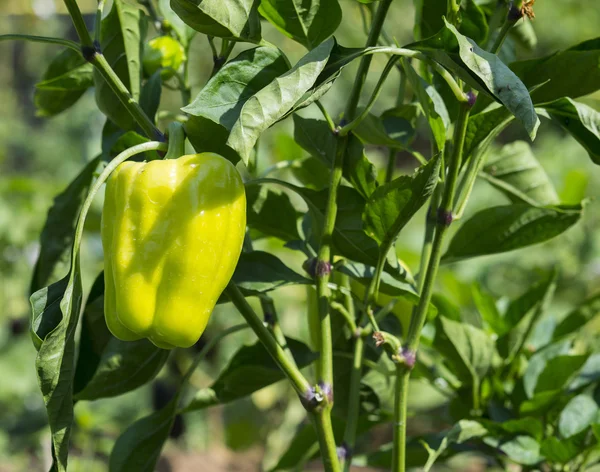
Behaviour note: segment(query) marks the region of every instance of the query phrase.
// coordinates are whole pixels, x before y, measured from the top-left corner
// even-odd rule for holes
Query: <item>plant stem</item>
[[[510,30],[515,25],[516,21],[509,19],[509,16],[507,15],[498,34],[495,39],[493,44],[491,47],[489,52],[495,54],[501,49],[502,45]]]
[[[338,459],[331,421],[330,410],[329,408],[325,408],[315,412],[311,415],[318,437],[324,469],[327,472],[341,472],[339,461]]]
[[[94,40],[98,43],[100,42],[101,32],[101,28],[103,12],[105,4],[105,0],[98,0],[98,3],[96,11],[94,31],[94,36],[95,34]]]
[[[73,41],[65,39],[59,38],[39,36],[34,35],[16,34],[4,34],[0,36],[0,41],[9,40],[24,40],[34,42],[54,44],[66,47],[75,51],[80,52],[81,50],[80,45]]]
[[[262,343],[267,351],[284,373],[290,380],[297,393],[302,397],[311,391],[311,387],[307,380],[296,366],[289,358],[285,351],[277,342],[269,330],[268,330],[249,304],[237,286],[231,281],[225,291],[235,306]]]
[[[396,393],[394,405],[394,416],[395,420],[393,424],[393,446],[392,471],[397,472],[405,472],[406,456],[406,425],[407,415],[408,393],[410,370],[404,368],[404,366],[398,365],[397,368],[395,390]]]
[[[333,381],[332,346],[329,299],[331,295],[331,291],[328,285],[330,279],[331,265],[331,246],[337,211],[337,192],[342,176],[343,159],[346,151],[347,139],[340,139],[337,143],[336,153],[331,173],[330,188],[324,218],[324,222],[318,254],[317,267],[317,300],[319,311],[321,329],[320,350],[320,358],[319,381],[331,386]]]
[[[332,131],[334,131],[336,127],[334,122],[333,121],[333,120],[323,105],[320,101],[321,100],[316,100],[316,104],[319,109],[323,115],[328,125]]]
[[[353,364],[351,373],[349,397],[348,416],[344,437],[344,445],[346,449],[346,454],[344,464],[344,472],[349,472],[352,461],[353,450],[355,445],[358,419],[360,406],[360,390],[362,374],[362,367],[364,351],[364,339],[361,334],[355,337]]]
[[[164,140],[164,136],[144,111],[139,104],[131,95],[129,91],[108,63],[102,53],[97,53],[92,56],[90,61],[98,70],[118,98],[140,126],[146,135],[150,138],[160,141]]]
[[[387,77],[392,70],[397,61],[400,59],[400,56],[392,56],[388,61],[377,83],[367,104],[361,112],[359,116],[353,119],[339,130],[339,135],[344,136],[354,129],[369,113],[379,95]]]
[[[76,0],[64,0],[64,3],[70,15],[72,20],[78,36],[80,40],[82,48],[90,48],[94,47],[94,43],[86,25],[80,10],[77,4]]]
[[[83,17],[75,0],[63,0],[71,17],[76,30],[81,42],[81,51],[86,59],[95,66],[126,109],[140,126],[146,135],[151,139],[159,141],[164,141],[164,136],[142,109],[138,102],[132,97],[129,91],[108,63],[102,53],[97,51],[93,41],[83,19]]]
[[[452,154],[449,163],[449,169],[444,186],[441,204],[437,216],[437,226],[433,239],[431,254],[427,266],[418,304],[410,325],[404,348],[408,352],[416,355],[420,339],[420,334],[425,322],[433,291],[433,287],[441,259],[443,242],[452,218],[452,209],[457,181],[460,169],[470,108],[468,104],[461,103],[454,130]],[[396,391],[394,457],[393,472],[405,472],[405,450],[407,410],[407,394],[410,369],[405,365],[399,366]]]
[[[356,111],[360,97],[360,95],[366,79],[372,58],[371,55],[365,55],[361,59],[354,84],[349,99],[344,115],[345,120],[348,122],[352,120]],[[393,0],[381,0],[376,13],[373,18],[367,41],[365,47],[369,47],[376,46],[388,11]]]

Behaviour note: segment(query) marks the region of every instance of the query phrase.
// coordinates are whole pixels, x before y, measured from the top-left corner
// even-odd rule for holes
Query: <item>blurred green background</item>
[[[35,374],[35,351],[27,333],[30,313],[28,299],[29,281],[39,247],[38,237],[52,200],[98,152],[104,118],[97,109],[92,91],[87,92],[72,109],[52,119],[37,117],[33,100],[34,86],[58,50],[56,46],[18,42],[1,42],[0,51],[0,281],[0,472],[47,469],[51,454],[45,413]],[[544,119],[533,150],[566,203],[590,196],[583,223],[552,241],[520,252],[482,258],[442,268],[438,289],[465,309],[472,305],[470,283],[476,281],[499,297],[515,297],[533,281],[537,269],[558,265],[561,272],[557,296],[550,315],[557,318],[600,286],[600,202],[600,168],[593,165],[583,149],[556,126]],[[257,470],[274,463],[305,414],[285,383],[280,383],[238,403],[185,416],[185,433],[168,444],[159,470]],[[120,397],[92,403],[80,402],[76,407],[76,426],[69,470],[90,472],[106,470],[106,461],[115,438],[133,420],[148,413],[167,396],[179,356],[175,355],[154,384]],[[597,0],[537,1],[533,26],[538,38],[537,51],[515,50],[518,58],[547,54],[597,36],[600,14]],[[47,0],[2,0],[0,10],[0,32],[61,36],[76,39],[68,17],[62,14],[62,2]],[[270,129],[261,140],[259,167],[263,169],[275,162],[305,153],[292,141],[293,130],[289,120]],[[305,288],[285,288],[274,295],[286,331],[307,340],[304,313]],[[87,224],[83,250],[84,285],[87,290],[102,266],[102,250],[99,237],[101,201],[99,197]],[[241,342],[253,342],[253,334],[243,332],[223,342],[192,379],[193,386],[205,386]],[[385,30],[401,44],[411,41],[414,9],[410,0],[395,0]],[[360,46],[365,42],[357,0],[341,0],[345,18],[336,36],[344,46]],[[205,84],[213,64],[205,36],[197,35],[191,49],[191,79],[194,94]],[[422,237],[423,213],[402,233],[398,246],[399,255],[416,271]],[[339,114],[353,80],[356,65],[347,68],[323,101],[334,117]],[[506,202],[504,197],[485,182],[478,182],[465,216],[481,208]],[[413,386],[411,407],[419,412],[440,404],[440,398],[417,383]],[[276,253],[300,273],[302,258],[275,241],[261,240],[256,245]],[[304,50],[263,23],[266,38],[286,51],[294,63]],[[230,306],[218,307],[205,336],[218,329],[242,321]],[[398,77],[391,78],[374,111],[382,111],[394,98]],[[175,111],[181,106],[179,93],[164,90],[160,109]],[[499,138],[499,144],[527,137],[517,126],[512,126]],[[397,173],[409,171],[415,164],[408,154],[399,154]],[[383,168],[388,150],[371,148],[368,156]],[[374,84],[385,62],[375,59],[369,84]],[[372,447],[389,440],[389,430],[372,437]],[[427,414],[409,426],[414,431],[428,427]],[[600,94],[582,100],[600,109]],[[483,470],[486,465],[471,461],[470,470]],[[425,153],[429,147],[422,137],[417,143]],[[96,2],[81,2],[89,12]],[[309,109],[302,113],[310,116],[315,110]],[[280,175],[293,180],[292,173]]]

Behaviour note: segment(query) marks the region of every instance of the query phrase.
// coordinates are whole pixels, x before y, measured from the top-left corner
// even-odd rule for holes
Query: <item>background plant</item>
[[[369,49],[371,54],[395,54],[381,73],[372,74],[374,91],[366,106],[377,104],[377,92],[401,96],[398,106],[379,115],[356,107],[366,65],[351,77],[355,89],[339,93],[348,104],[341,123],[339,101],[328,102],[329,88],[343,66],[369,57],[364,49],[348,50],[327,39],[336,27],[337,2],[320,2],[321,15],[303,20],[315,28],[281,27],[279,14],[286,17],[285,2],[262,2],[258,12],[310,51],[292,69],[283,55],[267,44],[238,54],[229,40],[259,42],[258,17],[252,9],[247,19],[210,17],[204,33],[226,39],[215,39],[214,77],[196,94],[191,94],[189,71],[162,89],[179,88],[187,112],[186,131],[195,150],[216,150],[233,160],[246,160],[250,199],[249,224],[254,241],[268,235],[304,254],[321,298],[320,321],[313,324],[312,348],[321,352],[318,362],[306,345],[283,341],[271,300],[263,293],[287,284],[312,285],[289,255],[289,270],[273,256],[248,246],[236,273],[230,295],[280,364],[287,359],[287,371],[316,421],[330,469],[338,468],[336,453],[347,451],[358,431],[362,438],[390,419],[396,397],[396,420],[403,415],[407,373],[419,336],[420,321],[428,320],[413,378],[452,397],[445,421],[459,422],[446,434],[410,438],[407,457],[417,465],[425,462],[423,439],[431,451],[430,460],[470,448],[501,464],[508,460],[525,466],[584,467],[595,461],[594,341],[593,317],[597,309],[593,297],[584,302],[586,290],[563,263],[560,272],[575,309],[551,334],[556,313],[548,312],[558,276],[541,274],[532,286],[531,266],[552,264],[529,261],[517,277],[498,262],[480,271],[480,278],[503,299],[499,302],[476,286],[472,296],[446,272],[441,296],[431,291],[450,212],[461,216],[473,175],[478,175],[508,196],[512,204],[499,207],[500,197],[494,193],[494,206],[481,202],[482,212],[467,210],[472,215],[449,240],[446,262],[514,249],[558,235],[581,219],[582,177],[571,173],[561,199],[527,144],[519,141],[486,155],[487,146],[513,118],[504,108],[489,108],[489,95],[506,105],[534,136],[537,126],[536,113],[555,122],[574,135],[597,163],[597,111],[572,100],[598,89],[597,42],[590,41],[545,60],[513,64],[514,76],[503,64],[464,39],[463,33],[489,49],[501,46],[488,31],[508,32],[505,6],[465,4],[463,11],[446,11],[446,5],[428,5],[417,24],[417,39],[437,34],[440,40],[426,40],[405,48]],[[189,32],[162,3],[144,15],[129,2],[117,2],[103,23],[112,44],[103,44],[106,62],[96,54],[73,2],[68,2],[91,67],[75,53],[65,52],[53,62],[35,96],[39,112],[51,115],[72,105],[94,82],[98,105],[117,125],[108,120],[103,132],[103,155],[90,163],[50,212],[32,285],[34,291],[66,273],[55,263],[68,257],[79,207],[102,162],[149,137],[162,140],[152,116],[163,130],[172,115],[156,112],[161,88],[158,75],[138,82],[143,26],[149,17],[159,29],[170,29],[151,15],[170,17],[171,33],[186,44]],[[81,290],[76,258],[67,278],[34,296],[34,332],[41,346],[38,367],[47,401],[59,470],[66,460],[65,428],[70,427],[70,393],[79,402],[121,394],[150,380],[166,362],[166,355],[155,348],[110,340],[97,313],[103,287],[94,283],[85,306],[77,367],[72,388],[63,363],[61,394],[54,394],[58,368],[47,353],[71,354]],[[243,347],[212,385],[181,406],[188,412],[238,398],[282,378],[260,344],[252,350]],[[157,458],[178,405],[175,400],[121,436],[111,454],[111,467],[153,467],[145,460]],[[295,141],[312,156],[284,161],[267,170],[263,148],[254,146],[259,135],[271,125],[323,95],[326,120],[307,115],[314,106],[293,117]],[[386,254],[399,232],[431,194],[441,166],[444,185],[435,187],[423,255],[407,262],[431,277],[412,276]],[[379,186],[363,150],[366,144],[405,150],[431,162],[417,174]],[[301,429],[281,467],[297,464],[318,440],[311,428]],[[392,357],[389,362],[372,340],[366,324],[365,336],[352,337],[363,313],[372,319]],[[375,46],[388,2],[378,2],[362,12],[372,25],[368,45]],[[391,468],[391,453],[366,447],[356,461]],[[257,294],[273,335],[265,330],[242,298]],[[114,94],[120,79],[141,106],[129,105],[129,116]],[[391,315],[376,310],[377,290],[400,300]],[[298,366],[315,365],[307,385],[290,364],[284,347],[291,348]],[[230,366],[256,369],[257,385],[248,386]],[[403,430],[396,431],[394,469],[402,468]],[[328,385],[334,384],[334,445],[329,428]],[[593,237],[574,246],[582,259],[593,252]],[[414,140],[415,129],[431,134],[431,150]],[[397,249],[404,258],[412,243],[403,229]],[[499,54],[508,63],[515,35],[513,30]],[[264,178],[287,167],[297,181]],[[176,384],[188,363],[182,353],[170,357],[183,357],[172,375]],[[140,358],[152,360],[149,369],[131,376]],[[395,68],[402,68],[400,95],[391,83]],[[474,109],[466,106],[469,87],[480,94]],[[331,276],[326,263],[332,251],[346,261],[337,261]],[[366,342],[362,369],[352,369],[352,357],[358,360]],[[309,210],[299,226],[294,215],[305,205]],[[300,153],[288,140],[285,152],[292,157]],[[412,305],[417,306],[412,330],[407,327]],[[326,175],[331,165],[332,185],[315,177]],[[234,107],[219,94],[239,96]],[[330,197],[343,175],[338,200]],[[391,181],[393,165],[390,169],[378,182]],[[194,17],[206,20],[206,10],[194,11]],[[273,93],[290,88],[284,101]],[[51,301],[63,299],[62,313]],[[393,42],[382,33],[379,44]],[[275,184],[292,193],[278,194]],[[65,284],[75,292],[64,297]],[[135,428],[153,435],[141,438]],[[397,389],[392,379],[399,368]],[[335,134],[327,126],[340,124]],[[46,336],[62,317],[59,328]],[[127,68],[120,60],[127,52]]]

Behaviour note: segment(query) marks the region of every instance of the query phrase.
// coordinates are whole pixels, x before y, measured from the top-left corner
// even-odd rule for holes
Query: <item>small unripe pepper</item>
[[[144,71],[149,77],[162,67],[161,76],[165,80],[172,77],[180,67],[185,58],[185,51],[182,45],[176,40],[169,36],[162,36],[151,39],[145,46],[142,59]]]
[[[202,153],[173,159],[157,160],[146,163],[126,162],[118,166],[107,182],[102,221],[102,236],[105,266],[105,318],[110,331],[119,339],[128,341],[147,338],[160,348],[191,347],[200,337],[219,297],[232,276],[241,252],[246,223],[246,200],[243,182],[238,172],[231,162],[214,153]]]

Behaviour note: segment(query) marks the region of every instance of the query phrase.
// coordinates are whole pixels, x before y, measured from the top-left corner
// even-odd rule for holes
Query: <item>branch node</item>
[[[101,47],[99,42],[98,41],[94,41],[93,46],[86,46],[82,45],[81,48],[81,53],[84,59],[88,62],[94,61],[93,60],[96,55],[101,53]]]
[[[441,208],[439,208],[437,214],[437,222],[440,226],[444,226],[446,227],[450,226],[453,220],[453,216],[451,211],[448,211]]]

